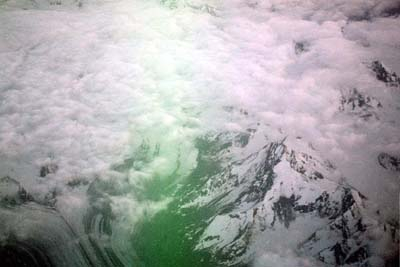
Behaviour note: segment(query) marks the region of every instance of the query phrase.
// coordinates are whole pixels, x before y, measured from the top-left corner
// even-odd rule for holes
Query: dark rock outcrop
[[[386,169],[394,171],[400,171],[400,157],[391,155],[383,152],[378,155],[378,161],[380,165],[381,166]]]
[[[394,87],[399,87],[400,85],[400,77],[394,72],[392,72],[388,69],[379,61],[373,61],[371,65],[372,70],[375,74],[377,79],[380,81],[384,82],[387,86]]]
[[[342,95],[340,99],[340,103],[339,110],[348,114],[354,115],[359,117],[365,120],[372,118],[378,119],[379,118],[377,113],[379,109],[383,106],[378,100],[373,97],[363,94],[355,88],[346,92],[342,92]]]

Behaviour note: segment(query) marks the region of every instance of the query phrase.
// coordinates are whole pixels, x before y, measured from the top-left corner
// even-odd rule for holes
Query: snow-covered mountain
[[[208,267],[227,266],[281,267],[310,266],[387,267],[399,266],[400,115],[400,37],[397,33],[400,25],[400,3],[396,0],[331,0],[232,0],[0,0],[0,165],[0,266]]]

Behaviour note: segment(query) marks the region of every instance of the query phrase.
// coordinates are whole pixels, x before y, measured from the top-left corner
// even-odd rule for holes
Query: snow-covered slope
[[[298,250],[303,255],[309,255],[329,265],[370,266],[383,266],[385,260],[396,257],[398,246],[398,231],[396,222],[382,222],[377,214],[368,213],[366,197],[345,183],[334,182],[338,174],[334,166],[318,157],[318,153],[310,147],[297,151],[284,141],[266,141],[259,151],[247,150],[257,139],[258,133],[252,133],[245,143],[238,141],[243,139],[243,134],[220,134],[209,139],[213,148],[217,145],[221,149],[217,154],[203,155],[223,164],[224,160],[230,152],[236,150],[239,156],[227,164],[216,174],[208,178],[206,184],[190,194],[201,195],[188,205],[201,209],[212,205],[216,212],[207,220],[208,224],[195,249],[211,249],[216,257],[224,259],[224,265],[228,266],[253,260],[258,261],[258,266],[269,266],[268,255],[271,251],[283,257],[287,249]],[[301,263],[291,263],[300,267]],[[386,247],[383,252],[380,246]]]
[[[184,266],[398,266],[400,138],[400,37],[398,33],[400,6],[399,0],[312,0],[174,0],[0,0],[0,260],[1,266]]]

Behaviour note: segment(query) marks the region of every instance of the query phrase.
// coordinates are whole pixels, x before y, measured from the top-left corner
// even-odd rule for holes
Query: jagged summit
[[[400,99],[399,0],[21,0],[0,0],[0,165],[0,266],[93,267],[387,267],[398,266],[399,242]]]

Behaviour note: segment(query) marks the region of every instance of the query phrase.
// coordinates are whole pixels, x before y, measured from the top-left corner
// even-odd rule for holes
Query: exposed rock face
[[[300,55],[301,54],[309,51],[310,44],[308,42],[304,41],[302,42],[295,42],[294,45],[295,54],[298,55]]]
[[[49,174],[53,174],[57,172],[58,168],[59,167],[55,164],[52,163],[48,164],[41,166],[40,171],[40,177],[45,177]]]
[[[375,263],[393,262],[398,253],[399,235],[399,224],[380,221],[379,215],[371,216],[366,209],[367,202],[364,196],[341,181],[340,175],[331,163],[322,159],[312,147],[296,144],[283,138],[279,140],[270,140],[260,131],[253,130],[247,132],[210,134],[196,141],[199,152],[196,167],[188,177],[188,182],[177,188],[173,194],[175,197],[167,212],[147,227],[147,222],[137,229],[149,228],[138,231],[138,235],[146,235],[143,241],[118,229],[112,203],[114,198],[136,189],[122,178],[128,165],[134,165],[138,158],[151,162],[153,151],[146,143],[141,148],[139,153],[115,168],[122,175],[120,179],[95,179],[91,184],[81,183],[74,186],[87,186],[88,206],[78,228],[71,226],[51,204],[35,201],[17,181],[7,177],[0,179],[0,213],[2,217],[0,224],[0,255],[6,257],[9,266],[18,266],[17,262],[31,266],[59,266],[60,258],[70,266],[128,266],[132,260],[140,262],[140,258],[147,255],[140,250],[150,248],[140,243],[162,237],[153,234],[156,226],[164,234],[165,220],[176,222],[178,228],[173,231],[180,248],[189,249],[176,252],[178,256],[185,252],[193,253],[193,262],[202,262],[203,266],[245,266],[251,262],[260,246],[274,236],[278,236],[273,245],[289,240],[297,251],[329,266],[379,266]],[[379,156],[382,166],[393,166],[393,158],[386,154]],[[123,238],[124,248],[116,247],[114,241]],[[375,248],[378,242],[385,251],[384,255]],[[127,259],[122,251],[132,251],[132,257]],[[20,226],[15,223],[21,215],[25,218]],[[40,223],[34,220],[40,217]],[[135,242],[129,242],[132,237]]]
[[[383,152],[378,155],[378,161],[381,166],[386,169],[396,171],[400,171],[400,157],[396,156],[398,157]]]
[[[217,216],[211,217],[197,247],[198,250],[213,250],[213,254],[225,259],[224,265],[229,266],[250,260],[251,256],[257,249],[256,243],[264,238],[267,240],[270,233],[283,231],[282,226],[290,231],[292,226],[298,228],[297,218],[310,222],[303,231],[313,233],[302,241],[298,240],[298,249],[302,252],[330,265],[368,266],[369,259],[376,256],[376,252],[370,247],[373,242],[368,236],[373,232],[380,232],[380,239],[391,239],[391,249],[395,252],[398,239],[391,237],[384,224],[380,224],[364,212],[365,197],[348,186],[332,181],[336,170],[331,164],[320,159],[315,151],[297,152],[282,142],[269,142],[260,150],[254,153],[246,154],[246,147],[241,148],[240,158],[225,166],[202,186],[203,196],[191,203],[199,208],[211,205],[218,207]],[[228,157],[229,151],[237,149],[228,140],[233,138],[227,134],[210,137],[209,142],[222,144],[217,161]],[[397,227],[395,236],[399,235]],[[249,140],[250,147],[253,140]],[[284,238],[291,238],[290,234]]]
[[[33,199],[25,190],[20,184],[19,182],[7,176],[5,177],[0,178],[0,202],[2,205],[11,206],[19,205],[27,202],[32,200]]]
[[[399,87],[400,85],[400,77],[394,72],[392,72],[385,67],[382,63],[378,61],[374,61],[373,63],[372,61],[371,67],[372,71],[376,74],[376,78],[380,81],[384,82],[387,86],[395,87]]]
[[[360,196],[355,192],[348,189],[344,189],[341,195],[341,203],[336,203],[335,208],[335,212],[329,215],[330,222],[323,228],[318,230],[313,234],[303,243],[299,246],[303,250],[326,263],[334,265],[355,264],[359,264],[363,262],[370,256],[368,248],[367,239],[364,233],[368,227],[364,224],[359,205],[362,203]]]
[[[377,113],[378,109],[382,107],[382,105],[378,100],[373,97],[366,95],[364,95],[356,89],[354,88],[346,92],[343,92],[341,97],[340,102],[339,110],[348,114],[354,115],[359,117],[365,120],[372,118],[378,118]]]
[[[278,201],[274,203],[272,208],[274,212],[274,219],[272,223],[270,224],[273,226],[276,220],[276,216],[278,218],[279,222],[284,224],[286,228],[288,228],[290,224],[290,222],[295,220],[295,215],[294,211],[295,203],[295,196],[293,195],[289,198],[288,198],[284,196],[279,197]]]

